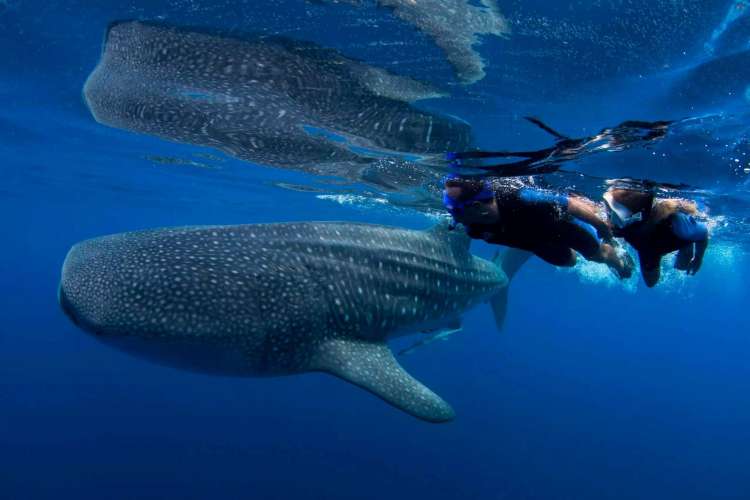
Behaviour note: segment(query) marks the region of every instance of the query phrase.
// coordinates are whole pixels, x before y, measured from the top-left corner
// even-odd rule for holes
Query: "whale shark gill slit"
[[[449,421],[455,417],[455,413],[448,403],[410,375],[399,365],[389,348],[384,344],[351,339],[335,339],[322,344],[313,358],[311,369],[331,373],[372,393],[397,408],[416,417],[429,422],[438,423]]]

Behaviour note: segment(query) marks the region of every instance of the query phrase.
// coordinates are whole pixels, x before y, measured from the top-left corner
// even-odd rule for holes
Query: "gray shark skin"
[[[417,2],[410,0],[378,0],[379,5],[392,8],[394,15],[411,24],[434,39],[435,43],[443,50],[449,63],[453,66],[456,74],[463,84],[471,84],[485,78],[485,63],[474,47],[480,43],[478,35],[492,35],[505,38],[510,32],[509,24],[500,12],[495,0],[479,0],[480,6],[476,6],[465,0],[432,0],[428,2]]]
[[[471,142],[471,129],[466,122],[413,108],[410,103],[416,100],[442,95],[426,85],[347,58],[334,51],[308,43],[279,37],[231,38],[194,31],[138,22],[120,22],[109,27],[100,61],[85,83],[83,94],[91,113],[98,122],[116,128],[153,135],[180,142],[216,148],[238,158],[266,165],[324,174],[355,172],[374,160],[355,151],[357,147],[387,154],[432,155],[466,148]]]
[[[268,376],[320,371],[334,374],[371,392],[399,409],[428,422],[444,422],[454,418],[452,407],[402,369],[385,343],[390,338],[454,323],[465,310],[481,302],[499,297],[503,303],[493,304],[497,317],[504,315],[508,277],[500,266],[469,254],[469,238],[440,226],[424,232],[376,225],[330,222],[170,228],[119,234],[88,240],[73,246],[64,262],[59,292],[61,307],[77,325],[109,344],[160,363],[196,371],[238,376]],[[519,267],[509,264],[509,274]]]
[[[500,37],[508,37],[510,33],[510,25],[499,10],[496,0],[482,0],[472,3],[466,0],[435,0],[425,1],[403,0],[376,0],[378,7],[391,8],[393,15],[415,27],[433,39],[436,45],[441,48],[462,84],[466,85],[475,83],[485,77],[485,62],[475,48],[480,42],[479,35],[492,35]],[[363,6],[368,3],[361,0],[318,0],[313,3],[345,3],[357,6]]]

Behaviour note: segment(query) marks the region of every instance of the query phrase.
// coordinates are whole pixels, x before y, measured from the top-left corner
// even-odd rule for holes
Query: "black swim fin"
[[[544,123],[538,118],[529,116],[523,118],[532,123],[548,133],[553,136],[557,139],[562,141],[563,140],[571,140],[571,138],[564,135],[558,132],[550,127]]]

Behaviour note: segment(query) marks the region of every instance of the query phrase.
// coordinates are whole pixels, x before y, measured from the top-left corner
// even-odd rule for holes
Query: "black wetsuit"
[[[680,212],[672,214],[655,225],[648,224],[648,210],[644,215],[642,220],[628,224],[625,228],[615,229],[615,236],[622,237],[638,252],[641,268],[647,271],[651,271],[659,267],[663,256],[676,251],[687,252],[692,256],[695,242],[704,240],[700,238],[689,239],[675,231],[675,225],[686,217],[692,220],[692,217]]]
[[[567,210],[567,195],[527,187],[496,190],[496,198],[499,211],[499,221],[494,224],[471,224],[467,226],[467,234],[472,238],[485,240],[489,243],[503,245],[530,251],[549,263],[558,266],[571,265],[571,249],[579,252],[588,259],[599,252],[600,242],[593,227],[569,214]]]

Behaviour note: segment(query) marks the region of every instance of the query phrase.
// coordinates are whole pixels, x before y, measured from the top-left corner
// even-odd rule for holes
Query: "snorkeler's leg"
[[[594,227],[601,238],[607,241],[614,239],[610,225],[599,216],[599,207],[592,201],[584,197],[572,195],[568,196],[567,209],[570,215],[589,224]]]

